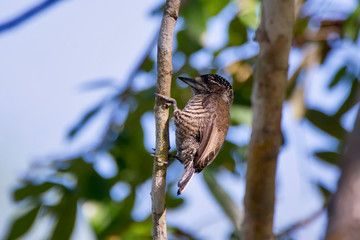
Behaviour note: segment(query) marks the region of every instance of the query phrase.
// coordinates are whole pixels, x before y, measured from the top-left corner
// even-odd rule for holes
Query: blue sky
[[[81,86],[88,81],[106,78],[115,79],[119,86],[126,78],[159,27],[160,18],[149,17],[149,11],[162,2],[157,0],[147,1],[143,0],[122,2],[114,0],[105,1],[89,0],[62,1],[54,7],[17,28],[0,35],[0,78],[1,82],[0,95],[0,157],[1,161],[0,182],[0,236],[5,231],[9,217],[17,212],[9,194],[19,179],[27,174],[32,163],[41,161],[89,148],[102,132],[102,125],[106,118],[106,112],[90,124],[79,136],[75,142],[67,142],[66,133],[88,109],[98,102],[109,91],[82,91]],[[288,145],[283,148],[279,159],[275,230],[281,229],[299,219],[306,217],[321,207],[321,197],[313,184],[315,179],[320,178],[325,179],[334,189],[339,172],[334,168],[309,157],[314,149],[327,148],[333,144],[318,131],[313,129],[308,123],[299,121],[293,117],[291,104],[285,104],[283,126],[288,133]],[[192,182],[185,197],[189,204],[174,212],[168,212],[168,222],[173,223],[182,222],[182,226],[197,233],[205,239],[222,239],[231,229],[228,221],[211,197],[200,177],[196,177]],[[313,69],[308,72],[305,81],[306,94],[305,98],[307,105],[325,108],[331,105],[326,101],[340,99],[344,90],[341,86],[331,93],[322,91],[327,82],[328,68],[335,69],[340,63],[335,61],[328,63],[327,69]],[[218,178],[220,183],[240,206],[243,195],[244,185],[243,177],[236,178],[223,173]],[[0,1],[0,23],[16,15],[39,1]],[[325,224],[325,214],[313,224],[296,233],[299,239],[318,239]],[[150,197],[137,200],[138,210],[134,212],[134,217],[139,218],[150,212]],[[91,233],[80,216],[74,239],[91,239]],[[180,164],[175,164],[168,170],[176,177],[180,177],[182,169]],[[248,140],[250,130],[245,128],[233,131]],[[150,182],[138,189],[139,193],[149,196]],[[185,222],[183,217],[198,211],[203,210],[190,221]],[[352,9],[350,4],[355,2],[349,0],[339,5],[345,9]],[[41,226],[37,228],[27,239],[33,236],[42,236]],[[293,52],[291,67],[297,66],[297,53]],[[355,110],[343,124],[350,126]],[[206,56],[199,55],[197,61],[206,62]],[[153,136],[151,126],[147,126],[146,134]],[[210,32],[220,31],[214,22]],[[353,51],[359,53],[358,46],[348,46]],[[354,59],[359,58],[359,54],[354,53]],[[102,169],[108,169],[105,164]]]

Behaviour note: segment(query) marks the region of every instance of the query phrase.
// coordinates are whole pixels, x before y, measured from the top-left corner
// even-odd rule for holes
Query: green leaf
[[[50,239],[53,240],[61,240],[70,239],[73,229],[74,229],[77,211],[77,198],[74,196],[69,196],[69,194],[65,195],[59,206],[55,207],[57,208],[57,222],[54,230]]]
[[[330,164],[337,165],[339,165],[340,159],[340,154],[336,152],[326,151],[322,151],[324,152],[319,152],[315,153],[315,156],[326,162]]]
[[[153,218],[149,217],[144,221],[140,222],[133,222],[125,231],[121,233],[121,239],[137,240],[138,239],[152,239],[152,219]]]
[[[220,166],[221,166],[233,173],[235,172],[235,168],[236,164],[235,159],[243,159],[241,155],[241,153],[238,146],[228,141],[225,141],[218,155],[210,166],[212,168],[216,168]]]
[[[333,195],[333,193],[322,184],[320,183],[318,183],[317,186],[319,189],[325,200],[326,199],[327,199]]]
[[[304,33],[308,26],[309,21],[309,17],[302,18],[298,17],[294,26],[294,35],[297,36],[304,34]]]
[[[196,39],[200,39],[203,34],[205,33],[206,29],[207,20],[209,16],[207,13],[205,8],[203,4],[198,0],[192,0],[191,4],[188,5],[181,13],[187,23],[186,29],[189,31],[190,35]]]
[[[40,206],[38,206],[33,208],[22,216],[16,219],[13,223],[8,234],[8,235],[4,238],[8,240],[17,239],[26,233],[31,227],[36,218],[38,213],[40,209]]]
[[[339,69],[330,83],[329,86],[330,89],[338,84],[343,77],[345,76],[346,72],[346,70],[347,66],[343,66],[343,67]]]
[[[250,107],[246,106],[237,105],[233,105],[230,109],[231,122],[233,126],[234,125],[245,124],[250,125],[252,121],[252,111]]]
[[[121,202],[117,204],[112,203],[108,203],[108,210],[109,212],[104,220],[108,220],[108,218],[112,218],[109,224],[108,224],[102,229],[98,232],[96,232],[98,239],[105,239],[109,236],[114,235],[120,235],[120,237],[124,231],[125,233],[134,222],[131,216],[131,212],[132,212],[135,201],[135,193],[134,189],[131,194],[128,196]]]
[[[13,193],[14,201],[19,201],[23,200],[28,197],[32,196],[36,196],[45,192],[51,188],[55,186],[57,186],[59,185],[54,183],[48,182],[44,182],[44,183],[37,185],[33,185],[29,183],[23,187],[20,188],[15,190]]]
[[[359,32],[360,24],[360,20],[359,22],[360,16],[360,6],[358,6],[350,16],[345,21],[343,30],[345,34],[346,35],[351,38],[354,42],[357,40]]]
[[[173,198],[171,197],[170,199],[170,197],[166,199],[166,205],[167,209],[173,209],[178,207],[184,203],[184,199],[180,198]]]
[[[247,30],[245,25],[237,16],[230,22],[228,31],[229,37],[228,46],[238,46],[243,44],[247,42]]]
[[[149,55],[144,61],[141,66],[140,69],[144,70],[146,72],[150,72],[154,67],[154,63],[155,63],[151,58],[150,60]]]
[[[353,80],[351,87],[350,92],[348,95],[348,96],[336,113],[337,114],[333,115],[339,118],[344,114],[347,112],[355,105],[359,102],[358,95],[358,87],[359,83],[357,79],[353,77],[352,82]]]
[[[242,22],[248,27],[252,29],[256,29],[258,26],[260,21],[258,10],[259,12],[260,4],[260,0],[250,0],[252,1],[246,0],[237,0],[240,4],[240,12],[239,16]]]
[[[203,47],[203,37],[205,36],[207,20],[209,16],[207,14],[204,5],[198,0],[194,0],[185,7],[181,13],[184,18],[186,25],[185,29],[177,34],[178,50],[183,52],[188,56]]]
[[[233,84],[234,96],[236,96],[234,99],[233,105],[237,105],[235,104],[247,106],[251,107],[251,99],[253,80],[253,75],[250,75],[250,76],[248,79],[243,82],[239,82],[234,80]],[[233,79],[236,79],[234,76],[233,77]]]
[[[214,16],[218,14],[230,1],[228,0],[217,1],[201,0],[202,4],[204,4],[207,12],[209,16]]]
[[[341,125],[338,118],[337,118],[333,116],[329,116],[322,112],[312,109],[307,109],[305,116],[313,125],[330,135],[338,139],[342,139],[346,132],[346,131]]]
[[[190,36],[188,31],[183,30],[178,32],[177,37],[178,47],[178,51],[180,51],[189,56],[195,52],[199,50],[203,47],[201,43],[200,39],[195,39]]]
[[[182,203],[183,205],[184,199],[176,197],[173,196],[170,192],[171,191],[166,191],[166,196],[165,194],[166,200],[166,205],[167,209],[173,209],[179,207]],[[175,184],[177,184],[177,182],[172,182],[166,187],[169,189],[175,188]]]

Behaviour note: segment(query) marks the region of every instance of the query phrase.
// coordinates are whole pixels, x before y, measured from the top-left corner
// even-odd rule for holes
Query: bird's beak
[[[200,83],[196,80],[191,78],[183,77],[178,77],[179,79],[191,87],[195,89],[198,89],[202,87],[202,84]]]

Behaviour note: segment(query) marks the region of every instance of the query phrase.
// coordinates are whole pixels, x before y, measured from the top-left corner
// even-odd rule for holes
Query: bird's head
[[[185,77],[179,77],[179,79],[186,83],[188,85],[189,85],[194,95],[201,94],[219,94],[224,100],[230,104],[232,103],[233,99],[233,90],[231,84],[224,78],[216,74],[205,74],[207,75],[202,75],[194,79]]]

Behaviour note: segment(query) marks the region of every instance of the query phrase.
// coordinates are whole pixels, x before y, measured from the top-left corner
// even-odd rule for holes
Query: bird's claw
[[[168,153],[168,158],[171,159],[176,159],[180,161],[181,162],[182,162],[179,157],[170,153]],[[153,148],[152,149],[154,152],[150,154],[153,158],[154,157],[159,158],[160,156],[161,155],[157,155],[155,152],[156,150],[157,149]],[[169,164],[169,162],[163,161],[161,161],[157,159],[157,161],[165,164]],[[170,150],[170,147],[169,148]]]
[[[156,160],[160,163],[166,164],[170,164],[169,163],[168,161],[162,161],[158,159],[160,156],[155,154],[156,153],[151,153],[150,155],[157,158]]]
[[[154,94],[160,98],[160,99],[164,101],[164,103],[162,104],[164,104],[166,108],[168,108],[173,105],[176,105],[176,103],[175,99],[174,99],[170,97],[168,97],[158,93],[156,93]]]

